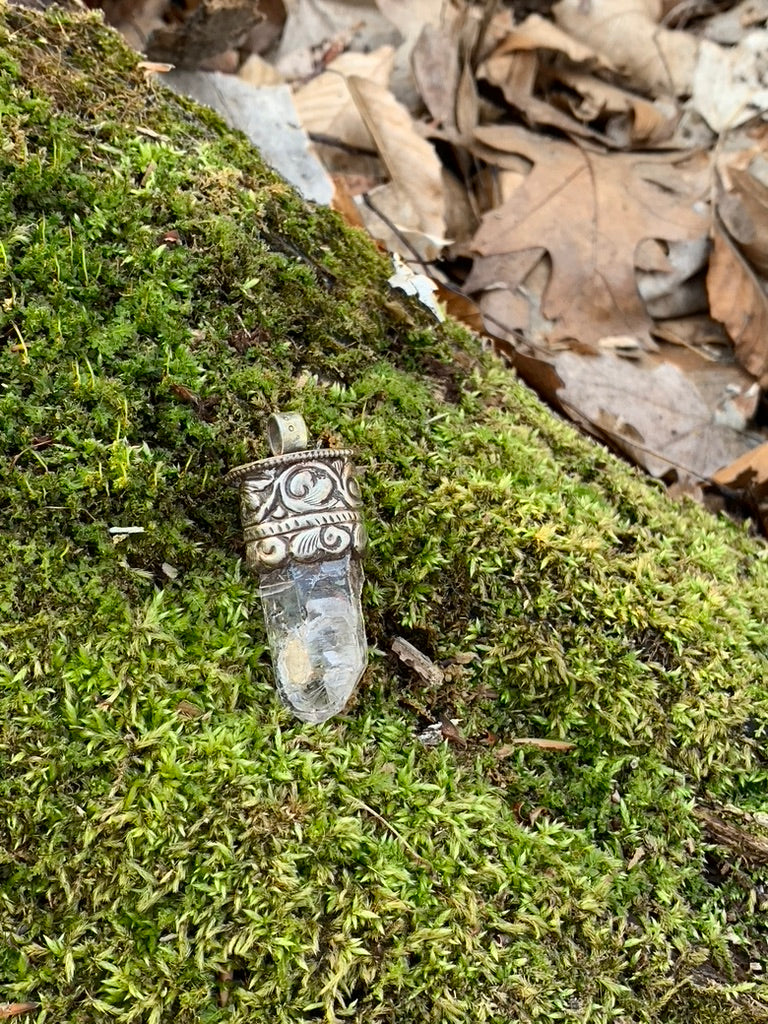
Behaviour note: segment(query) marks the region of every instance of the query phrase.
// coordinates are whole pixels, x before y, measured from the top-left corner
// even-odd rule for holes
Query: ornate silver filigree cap
[[[366,667],[367,649],[360,597],[363,579],[361,560],[367,538],[361,516],[361,497],[349,450],[309,449],[307,431],[302,417],[296,413],[279,413],[270,417],[266,429],[273,456],[232,469],[225,480],[239,486],[247,565],[259,573],[261,595],[278,690],[284,702],[303,720],[320,723],[344,708]]]

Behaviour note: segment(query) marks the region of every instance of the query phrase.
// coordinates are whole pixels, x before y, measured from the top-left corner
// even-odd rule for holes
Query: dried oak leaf
[[[764,383],[768,374],[768,296],[753,270],[731,240],[717,219],[713,229],[713,248],[707,276],[707,289],[712,317],[723,323],[733,343],[736,357],[746,370]]]
[[[636,335],[647,339],[652,323],[638,291],[635,274],[635,252],[642,239],[689,240],[705,237],[708,226],[704,212],[694,208],[704,169],[700,161],[676,154],[656,156],[618,153],[595,153],[575,144],[545,139],[515,125],[480,127],[474,135],[485,148],[525,158],[534,165],[524,181],[504,204],[484,216],[471,247],[482,256],[499,255],[544,246],[552,260],[552,271],[542,305],[542,313],[555,324],[550,340],[573,338],[590,343],[610,335]]]

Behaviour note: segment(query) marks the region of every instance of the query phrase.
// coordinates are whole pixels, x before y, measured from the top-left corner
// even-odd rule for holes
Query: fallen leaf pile
[[[134,37],[139,25],[147,58],[229,71],[254,87],[254,104],[270,89],[290,89],[298,120],[323,165],[335,207],[352,223],[367,230],[417,274],[432,278],[447,309],[481,332],[550,403],[680,493],[713,501],[741,497],[745,512],[768,533],[768,292],[768,45],[768,1],[719,2],[707,8],[665,0],[560,0],[545,14],[515,15],[525,4],[438,0],[187,0],[187,7],[164,0],[104,0],[108,17]]]

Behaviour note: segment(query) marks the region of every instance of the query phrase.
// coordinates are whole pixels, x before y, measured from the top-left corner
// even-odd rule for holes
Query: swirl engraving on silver
[[[304,450],[259,461],[236,469],[230,476],[237,474],[241,483],[240,495],[247,564],[262,572],[278,568],[292,560],[304,563],[338,558],[348,553],[361,556],[365,548],[366,536],[361,514],[361,495],[348,450]]]

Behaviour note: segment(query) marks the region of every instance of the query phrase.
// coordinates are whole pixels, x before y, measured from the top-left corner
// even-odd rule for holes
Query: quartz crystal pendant
[[[296,413],[271,415],[266,428],[273,457],[237,467],[228,474],[227,482],[239,485],[247,564],[259,573],[261,597],[278,691],[284,703],[302,720],[319,724],[343,709],[367,666],[367,648],[361,604],[363,573],[361,563],[366,537],[360,513],[361,499],[349,450],[309,449],[305,421]]]

